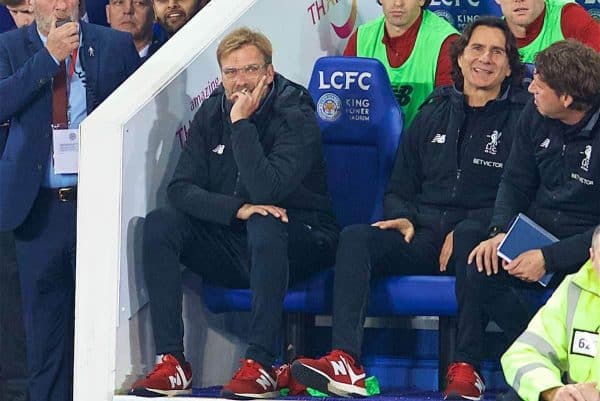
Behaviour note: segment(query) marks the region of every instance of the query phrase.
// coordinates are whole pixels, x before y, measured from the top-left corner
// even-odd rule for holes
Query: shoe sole
[[[312,367],[297,361],[292,366],[292,376],[298,381],[306,386],[317,390],[323,393],[334,396],[338,396],[346,398],[357,397],[368,397],[368,394],[365,389],[354,385],[337,382],[324,373]]]
[[[245,400],[254,399],[267,399],[280,397],[281,395],[280,391],[271,392],[258,394],[246,393],[236,393],[222,389],[221,393],[221,397],[231,399]]]
[[[467,396],[456,393],[451,393],[444,397],[444,400],[464,400],[475,401],[479,401],[483,399],[483,395],[479,396],[480,397],[471,396]]]
[[[181,390],[164,390],[148,388],[137,388],[132,390],[127,394],[130,395],[145,397],[165,397],[163,396],[172,397],[182,395],[191,395],[192,391],[191,389]]]

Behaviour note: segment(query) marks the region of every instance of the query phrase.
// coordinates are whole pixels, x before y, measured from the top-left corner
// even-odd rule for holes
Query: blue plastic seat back
[[[382,218],[382,208],[384,194],[394,161],[402,130],[402,113],[394,97],[387,73],[381,63],[375,59],[347,57],[323,57],[316,61],[309,86],[309,90],[317,106],[317,117],[321,128],[325,158],[327,166],[329,190],[338,221],[343,226],[358,223],[371,223]]]
[[[525,69],[521,83],[522,87],[527,90],[529,86],[533,79],[533,75],[534,73],[535,67],[533,63],[524,63],[525,67]]]
[[[467,24],[477,19],[481,16],[495,16],[502,17],[502,12],[495,0],[432,0],[428,9],[446,20],[458,30],[462,31]]]
[[[600,23],[600,2],[597,0],[577,0],[577,3],[584,7],[587,11],[594,19]]]

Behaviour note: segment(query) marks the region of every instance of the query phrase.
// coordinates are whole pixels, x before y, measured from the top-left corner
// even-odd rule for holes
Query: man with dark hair
[[[137,51],[142,61],[148,59],[164,42],[153,33],[153,23],[155,18],[151,0],[110,0],[106,6],[106,16],[111,28],[131,33]]]
[[[0,3],[6,7],[14,21],[17,28],[23,27],[32,23],[34,19],[33,8],[29,0],[2,0]]]
[[[199,11],[211,0],[153,0],[153,6],[156,20],[169,37],[173,36],[181,28]]]
[[[128,34],[79,21],[79,2],[75,0],[33,0],[35,21],[31,26],[0,34],[0,121],[10,120],[6,144],[0,160],[0,231],[12,231],[14,235],[22,296],[24,322],[27,344],[30,399],[36,401],[70,401],[72,397],[74,329],[76,206],[78,176],[76,169],[60,169],[61,156],[53,151],[53,145],[77,150],[78,127],[81,121],[120,85],[139,66],[139,58]]]
[[[192,370],[184,355],[182,311],[182,280],[180,262],[208,281],[235,288],[251,288],[253,294],[249,333],[249,344],[239,370],[222,390],[222,396],[230,398],[273,398],[279,396],[279,384],[272,366],[280,352],[277,339],[282,320],[283,300],[289,283],[303,279],[333,263],[338,231],[327,190],[320,131],[314,113],[314,105],[306,89],[286,79],[273,69],[271,43],[263,34],[246,28],[240,28],[228,34],[217,47],[217,58],[222,74],[222,83],[201,106],[192,123],[189,136],[168,189],[170,206],[149,212],[144,225],[143,261],[149,297],[156,351],[161,360],[148,376],[133,384],[129,394],[144,396],[175,395],[191,393]]]
[[[483,387],[477,379],[484,347],[484,315],[496,322],[510,343],[522,332],[533,315],[534,308],[523,294],[525,290],[542,289],[537,282],[548,272],[555,273],[550,285],[557,285],[566,274],[574,272],[586,260],[593,230],[600,221],[600,130],[600,53],[572,39],[555,43],[536,55],[534,76],[529,88],[535,99],[526,106],[521,116],[512,150],[500,184],[490,227],[479,225],[456,228],[454,248],[456,256],[458,312],[458,334],[455,361],[449,368],[446,398],[481,399]],[[554,244],[522,253],[511,262],[500,264],[497,251],[511,220],[519,213],[524,213],[561,240]]]
[[[513,141],[519,114],[529,97],[519,84],[523,70],[515,40],[505,22],[498,18],[487,17],[477,20],[466,27],[459,39],[454,42],[450,56],[453,69],[454,87],[449,86],[436,89],[422,108],[401,141],[391,179],[384,200],[384,220],[371,225],[352,225],[343,229],[336,258],[333,300],[332,352],[320,359],[299,358],[292,366],[293,377],[304,385],[337,396],[367,395],[365,387],[365,372],[360,360],[363,330],[371,277],[418,274],[434,275],[446,270],[452,247],[452,232],[456,224],[466,218],[488,224],[501,175]]]
[[[447,21],[425,9],[431,0],[378,0],[383,9],[383,16],[360,26],[350,38],[344,52],[345,56],[373,57],[382,62],[388,73],[396,98],[404,113],[404,126],[409,126],[421,104],[437,86],[448,85],[453,82],[450,75],[451,67],[449,55],[450,44],[458,37],[458,33]]]
[[[551,0],[495,0],[499,4],[506,20],[517,40],[523,63],[533,63],[536,54],[554,42],[569,38],[576,39],[600,52],[600,26],[582,6],[573,1]]]

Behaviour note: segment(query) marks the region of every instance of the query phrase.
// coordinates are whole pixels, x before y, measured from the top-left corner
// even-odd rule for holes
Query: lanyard
[[[75,48],[77,49],[74,49],[71,55],[71,60],[67,76],[67,82],[71,82],[70,81],[75,71],[75,67],[77,60],[79,47]]]

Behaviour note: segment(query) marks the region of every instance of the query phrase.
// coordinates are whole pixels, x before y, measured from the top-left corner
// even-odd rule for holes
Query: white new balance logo
[[[262,386],[265,391],[267,391],[268,387],[272,386],[274,390],[276,383],[273,379],[265,370],[261,368],[259,371],[262,375],[257,379],[256,380],[257,383]]]
[[[358,375],[353,371],[350,365],[343,356],[339,356],[341,361],[330,361],[335,375],[346,375],[350,377],[351,383],[353,385],[359,380],[363,379],[365,377],[365,373]]]
[[[181,366],[177,365],[176,367],[177,373],[174,375],[170,375],[169,378],[170,383],[172,389],[178,388],[185,389],[188,387],[191,382],[191,380],[187,380],[184,372]]]
[[[438,134],[435,135],[431,141],[431,143],[433,143],[444,144],[446,141],[446,136],[447,135],[438,133]]]

